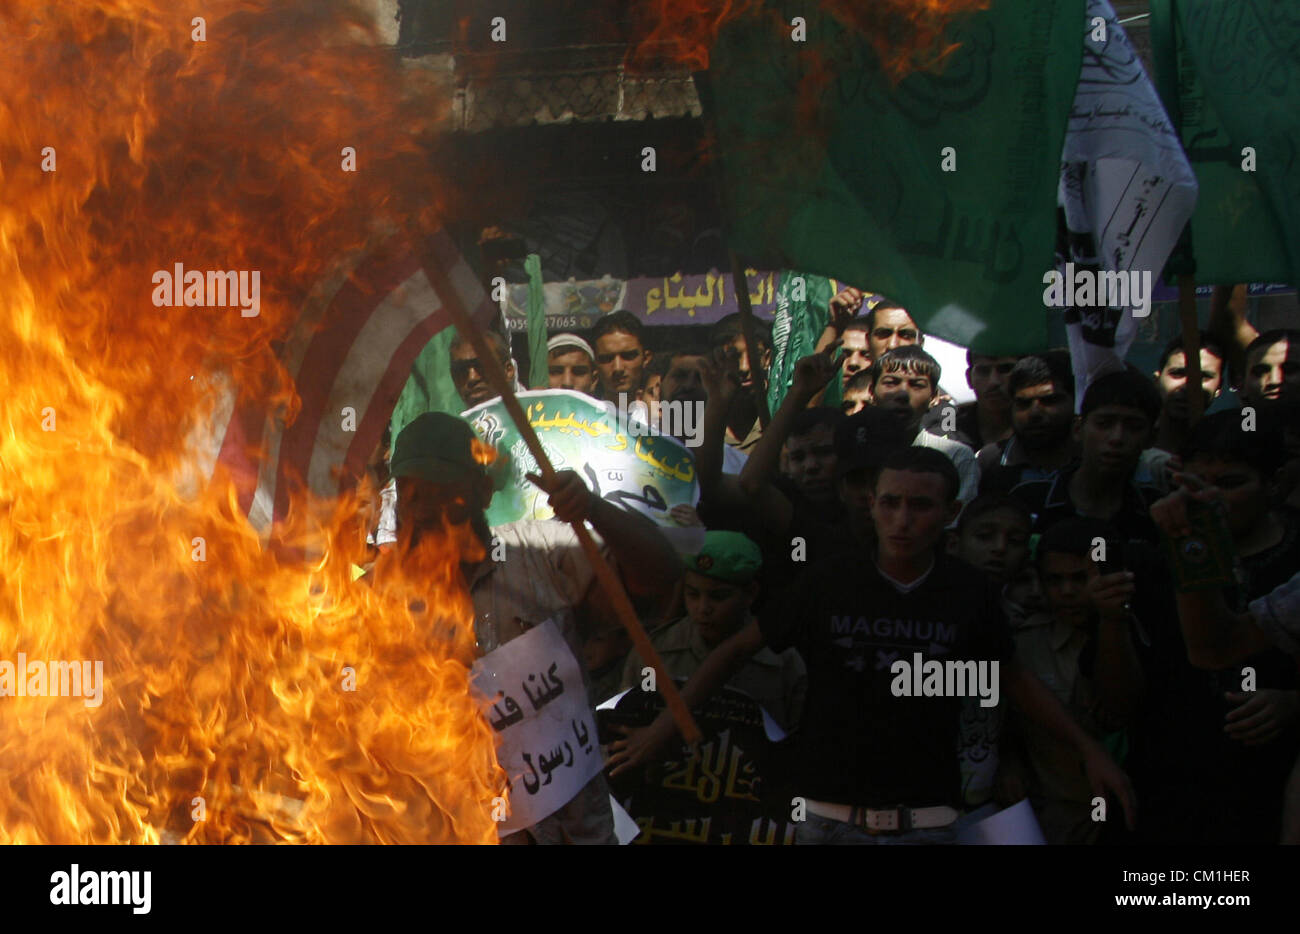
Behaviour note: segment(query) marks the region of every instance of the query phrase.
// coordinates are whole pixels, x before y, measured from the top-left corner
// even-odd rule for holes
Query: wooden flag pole
[[[484,337],[481,330],[458,300],[456,291],[436,258],[430,254],[427,239],[416,234],[415,240],[423,270],[440,297],[459,334],[473,345],[485,377],[497,392],[539,468],[541,475],[550,482],[557,476],[547,455],[528,420],[494,352]],[[701,740],[700,730],[639,621],[630,600],[617,576],[601,554],[584,521],[570,523],[599,583],[609,597],[617,614],[641,657],[655,670],[657,688],[683,737],[692,746]]]
[[[748,291],[748,283],[741,263],[734,251],[728,250],[732,267],[733,287],[736,295],[740,318],[741,329],[747,345],[747,357],[753,381],[752,389],[761,429],[766,430],[771,418],[767,403],[767,373],[760,367],[761,355],[756,338],[755,320]]]

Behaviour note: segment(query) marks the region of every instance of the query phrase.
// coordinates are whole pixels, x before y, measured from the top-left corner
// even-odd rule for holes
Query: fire
[[[955,14],[988,8],[989,0],[821,0],[820,6],[838,21],[871,40],[887,72],[898,78],[919,67],[928,67],[954,49],[942,43],[944,29]],[[664,56],[687,65],[693,72],[707,68],[710,50],[720,30],[734,19],[762,14],[766,6],[759,0],[653,0],[647,6],[644,37],[637,49],[638,56]],[[790,31],[791,25],[769,9],[774,28]]]
[[[471,605],[456,572],[462,542],[436,541],[419,553],[417,575],[381,566],[376,585],[353,581],[352,565],[365,560],[366,487],[328,503],[295,498],[278,549],[265,547],[240,512],[230,477],[194,486],[187,440],[213,416],[220,383],[292,418],[297,399],[276,353],[313,285],[390,225],[436,215],[443,203],[411,131],[436,128],[438,105],[404,99],[398,65],[373,43],[363,5],[345,0],[8,0],[0,10],[0,358],[0,694],[6,692],[3,663],[50,664],[46,694],[55,695],[58,662],[102,661],[102,698],[0,695],[0,840],[31,843],[496,841],[490,805],[503,786],[491,735],[468,686],[474,651]],[[154,272],[185,269],[260,271],[260,311],[254,318],[231,307],[157,307],[151,300]],[[358,172],[341,171],[341,150],[355,147]]]

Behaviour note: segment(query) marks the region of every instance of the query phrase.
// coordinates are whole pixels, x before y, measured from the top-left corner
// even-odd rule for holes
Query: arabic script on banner
[[[473,686],[481,696],[487,720],[500,739],[497,757],[510,782],[509,817],[499,825],[499,833],[503,836],[535,824],[568,803],[602,769],[602,756],[580,668],[554,621],[548,620],[476,661],[472,674]]]
[[[693,453],[672,437],[631,433],[646,426],[621,424],[615,406],[569,390],[543,390],[519,393],[518,399],[555,470],[575,469],[598,496],[618,506],[640,512],[662,526],[672,525],[669,512],[675,505],[692,505],[699,496]],[[525,474],[541,472],[501,401],[483,403],[463,413],[481,439],[498,450],[498,459],[491,469],[495,490],[486,516],[490,527],[520,520],[554,518],[545,493],[526,479]]]
[[[683,749],[638,772],[611,780],[612,791],[640,828],[636,844],[782,845],[793,843],[794,831],[786,798],[764,794],[764,782],[771,779],[773,746],[767,741],[762,708],[751,697],[735,689],[723,688],[694,712],[705,738],[695,756]],[[627,722],[647,722],[660,707],[658,700],[633,689],[621,697],[612,709]]]

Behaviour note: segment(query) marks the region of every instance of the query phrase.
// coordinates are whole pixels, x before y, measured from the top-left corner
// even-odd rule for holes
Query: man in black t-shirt
[[[959,511],[957,470],[940,451],[909,446],[885,454],[874,483],[870,506],[878,544],[873,556],[836,556],[810,569],[794,585],[770,600],[757,619],[714,649],[682,691],[689,706],[704,700],[760,647],[798,648],[808,669],[808,697],[794,752],[796,843],[952,843],[961,804],[957,732],[963,695],[996,705],[1003,688],[1030,716],[1079,751],[1096,794],[1115,791],[1132,822],[1133,804],[1130,783],[1099,743],[1082,730],[1041,683],[1013,663],[1011,643],[995,589],[977,571],[940,552],[939,541]],[[672,720],[665,713],[649,727],[612,744],[613,776],[647,762],[675,734]]]

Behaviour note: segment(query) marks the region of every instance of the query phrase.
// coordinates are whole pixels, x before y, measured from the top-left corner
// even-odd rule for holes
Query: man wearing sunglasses
[[[458,335],[453,341],[449,349],[450,369],[454,385],[466,410],[494,398],[497,394],[488,381],[482,364],[472,343]],[[492,348],[510,383],[515,384],[515,367],[504,338],[496,332],[484,330],[484,336]]]

